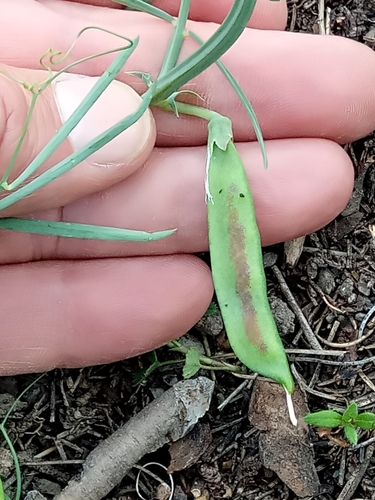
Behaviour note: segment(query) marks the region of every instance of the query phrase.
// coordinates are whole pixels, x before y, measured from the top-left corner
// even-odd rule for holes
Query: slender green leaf
[[[183,42],[185,33],[185,28],[188,17],[190,6],[191,0],[181,0],[179,12],[177,19],[174,24],[174,30],[165,54],[160,72],[158,78],[162,77],[163,75],[168,74],[169,71],[176,66]]]
[[[353,422],[356,418],[358,414],[358,409],[357,404],[353,402],[353,403],[350,404],[345,411],[342,417],[342,420],[344,424],[349,423],[353,423]]]
[[[72,238],[118,241],[146,242],[159,240],[172,235],[176,231],[175,229],[155,232],[151,233],[143,231],[132,230],[112,227],[105,227],[78,223],[58,222],[45,220],[14,218],[0,218],[0,228],[3,229],[36,234]]]
[[[358,441],[358,436],[355,428],[352,424],[348,423],[344,425],[344,432],[347,439],[351,444],[356,445]]]
[[[183,370],[183,377],[186,379],[190,378],[196,374],[199,370],[201,368],[199,352],[196,349],[192,348],[190,349],[189,349],[186,355],[185,364]]]
[[[318,412],[310,413],[304,417],[304,421],[309,424],[319,427],[325,427],[332,428],[340,426],[342,422],[342,415],[336,411],[330,410],[323,410]]]
[[[362,429],[367,430],[374,429],[375,427],[375,414],[369,412],[365,412],[360,414],[354,419],[354,424]]]

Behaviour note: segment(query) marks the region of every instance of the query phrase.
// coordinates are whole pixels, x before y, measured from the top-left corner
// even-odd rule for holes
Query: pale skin
[[[2,231],[0,235],[0,293],[2,336],[0,344],[0,375],[42,371],[57,367],[75,367],[110,362],[145,352],[185,333],[204,313],[212,298],[213,288],[209,269],[194,253],[208,250],[204,187],[206,126],[203,122],[184,117],[179,120],[157,109],[154,113],[156,128],[150,118],[145,128],[140,151],[124,150],[122,159],[116,167],[102,168],[85,162],[71,175],[7,210],[2,215],[36,215],[40,217],[155,231],[168,228],[178,228],[177,235],[159,242],[140,244],[63,240]],[[286,1],[259,0],[250,27],[223,59],[246,91],[256,110],[266,139],[270,168],[265,173],[249,121],[224,79],[214,66],[191,85],[214,109],[233,119],[235,136],[252,186],[263,244],[268,245],[309,233],[327,224],[345,207],[353,188],[354,172],[349,158],[339,145],[363,137],[375,128],[375,55],[370,49],[345,39],[282,32],[286,21]],[[30,82],[40,81],[44,75],[37,71],[40,55],[48,48],[67,50],[79,29],[95,24],[130,37],[140,35],[140,44],[131,60],[132,67],[155,74],[160,65],[170,32],[169,25],[137,13],[99,6],[110,2],[85,1],[86,5],[58,0],[2,0],[0,62],[6,70]],[[5,77],[0,77],[0,171],[4,172],[23,124],[30,94]],[[21,171],[61,125],[61,119],[51,90],[40,101],[16,170]],[[192,0],[192,27],[203,39],[209,36],[228,10],[232,0]],[[119,45],[110,35],[90,34],[78,43],[76,58]],[[113,58],[107,56],[82,65],[78,71],[87,75],[100,75]],[[72,151],[72,145],[67,140],[45,168]],[[176,15],[174,0],[158,0],[153,3]],[[142,91],[140,83],[121,72],[119,79]],[[182,54],[187,54],[196,46],[188,40]]]

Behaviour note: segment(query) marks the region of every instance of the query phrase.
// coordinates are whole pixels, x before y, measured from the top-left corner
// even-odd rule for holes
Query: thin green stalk
[[[214,360],[208,357],[199,354],[199,359],[202,364],[202,368],[213,369],[219,369],[228,371],[236,373],[242,372],[241,367],[228,364],[229,363]],[[173,351],[178,352],[185,355],[189,352],[189,348],[183,346],[177,341],[173,341],[168,343],[168,347]]]
[[[188,104],[176,101],[174,101],[174,106],[176,110],[179,114],[183,114],[198,117],[203,119],[209,121],[217,117],[223,116],[212,110],[198,106]],[[163,101],[159,103],[158,102],[157,106],[165,110],[170,111],[174,111],[171,106],[171,104],[167,101]]]
[[[145,12],[158,18],[166,21],[174,25],[176,22],[175,18],[163,10],[150,5],[145,4],[145,2],[141,0],[113,0],[114,2],[122,4],[130,7],[136,10]],[[247,13],[248,17],[245,24],[246,25],[251,16],[256,0],[251,0],[248,2],[251,12]],[[198,35],[194,35],[194,39],[199,42],[202,47],[209,42],[203,42]],[[218,59],[222,54],[219,55],[206,66],[207,67],[213,63],[218,64]],[[235,6],[233,5],[232,9],[221,27],[228,21],[228,18]],[[215,39],[212,44],[214,49],[216,41]],[[194,33],[189,31],[188,33],[191,37]],[[225,76],[230,73],[226,70]],[[197,75],[191,76],[187,81]],[[216,33],[210,39],[210,40],[215,37]],[[203,69],[197,72],[198,75]],[[221,66],[225,68],[223,64],[221,62]],[[222,53],[225,53],[225,49]],[[177,90],[177,86],[174,90]],[[180,86],[183,84],[181,82]],[[167,95],[165,98],[169,97]]]
[[[178,58],[179,57],[185,33],[185,28],[188,17],[190,6],[191,0],[182,0],[180,6],[179,14],[177,20],[175,24],[172,36],[165,55],[161,69],[159,73],[158,78],[160,78],[166,74],[172,69],[176,66]]]
[[[15,189],[28,179],[49,157],[62,143],[85,115],[100,96],[115,78],[118,74],[129,57],[134,51],[138,44],[138,39],[135,39],[132,46],[122,52],[103,74],[94,86],[90,93],[86,96],[74,112],[49,142],[18,178],[9,185],[5,186],[7,190]],[[97,150],[93,150],[91,154]]]
[[[38,96],[38,94],[33,94],[30,105],[25,122],[23,127],[15,149],[5,172],[0,182],[0,191],[4,189],[3,187],[4,183],[6,185],[8,180],[21,148],[25,138],[35,106]]]
[[[13,446],[13,444],[6,431],[2,423],[0,426],[0,431],[2,434],[10,451],[13,461],[15,467],[16,483],[16,489],[15,500],[21,500],[22,478],[21,471],[19,462],[17,454]]]

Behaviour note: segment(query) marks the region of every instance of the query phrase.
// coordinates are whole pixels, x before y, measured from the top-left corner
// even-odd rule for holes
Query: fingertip
[[[206,264],[195,256],[177,255],[164,257],[38,262],[0,267],[0,276],[5,285],[0,291],[1,301],[8,312],[3,321],[3,336],[0,348],[0,375],[45,371],[57,367],[80,367],[117,361],[154,349],[186,333],[203,316],[212,298],[213,288],[210,272]],[[23,310],[22,318],[16,313]]]
[[[262,244],[266,246],[285,241],[314,232],[331,222],[345,207],[350,198],[354,183],[354,170],[350,159],[342,147],[333,141],[322,139],[292,139],[284,140],[267,141],[267,151],[269,163],[269,170],[264,170],[260,153],[252,151],[251,167],[248,171],[253,191],[257,217],[262,239]],[[251,165],[246,160],[246,150],[242,150],[246,164]]]
[[[257,0],[253,14],[250,20],[249,27],[264,30],[275,30],[282,31],[286,29],[288,14],[287,5],[285,0]]]
[[[184,255],[136,258],[129,259],[116,264],[114,262],[105,268],[105,279],[100,277],[104,269],[99,266],[96,270],[98,283],[102,282],[102,289],[107,290],[103,308],[103,300],[93,288],[92,278],[87,275],[87,279],[80,282],[77,291],[77,300],[81,306],[72,318],[75,332],[70,340],[66,338],[64,361],[65,366],[81,366],[85,364],[105,363],[138,355],[147,352],[183,335],[202,317],[208,307],[213,295],[213,286],[209,268],[202,260],[194,256]],[[87,347],[87,336],[90,336],[90,347]],[[106,340],[103,339],[103,331],[106,331]],[[79,297],[85,297],[84,304]],[[76,343],[72,350],[72,342]],[[111,283],[110,287],[104,283]]]

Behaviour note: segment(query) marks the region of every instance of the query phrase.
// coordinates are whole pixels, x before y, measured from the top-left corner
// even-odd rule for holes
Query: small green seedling
[[[212,316],[218,313],[219,311],[219,309],[215,302],[211,302],[205,314],[206,317]]]
[[[332,410],[325,410],[312,413],[305,416],[304,420],[308,424],[323,428],[331,428],[342,427],[346,438],[351,444],[356,445],[358,441],[358,429],[369,430],[375,429],[375,414],[370,412],[364,412],[359,414],[357,404],[353,402],[347,408],[343,414]]]

